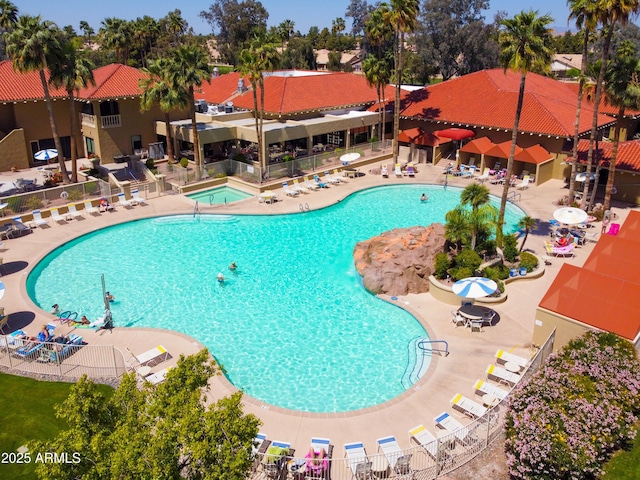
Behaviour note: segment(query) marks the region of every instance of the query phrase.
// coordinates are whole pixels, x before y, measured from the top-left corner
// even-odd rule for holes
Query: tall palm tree
[[[165,58],[160,58],[156,60],[149,60],[147,68],[142,71],[148,76],[140,81],[140,87],[143,91],[141,98],[141,110],[149,110],[152,106],[157,104],[164,115],[165,126],[167,141],[167,154],[170,164],[175,161],[174,147],[170,119],[170,112],[173,110],[186,108],[189,104],[189,99],[185,90],[181,88],[172,88],[171,81],[169,74],[169,61]]]
[[[461,194],[461,201],[462,205],[469,205],[472,209],[468,219],[471,225],[471,249],[475,249],[479,231],[495,221],[496,211],[495,207],[490,205],[490,192],[488,188],[483,185],[473,183],[466,187]]]
[[[18,19],[18,9],[14,4],[7,0],[0,0],[0,60],[4,59],[5,53],[5,47],[4,36],[6,32],[10,32],[16,24]]]
[[[91,27],[87,21],[81,20],[79,24],[79,28],[83,31],[84,35],[85,42],[90,43],[91,41],[92,36],[95,34],[95,30]]]
[[[130,24],[125,20],[113,17],[109,17],[102,21],[102,26],[99,32],[101,43],[104,48],[114,51],[116,63],[121,63],[126,64],[131,43],[132,35]]]
[[[194,152],[194,158],[196,165],[196,179],[200,179],[203,167],[198,136],[195,108],[195,88],[201,86],[204,81],[209,81],[212,73],[212,68],[209,63],[210,58],[207,52],[201,47],[194,44],[188,45],[181,45],[173,51],[172,57],[168,65],[168,78],[172,87],[181,89],[186,92],[189,100],[190,117],[191,117]]]
[[[590,182],[590,174],[593,163],[593,153],[596,140],[598,117],[598,110],[602,95],[604,77],[607,66],[612,35],[617,24],[627,24],[631,15],[637,13],[640,8],[640,0],[601,0],[595,3],[598,5],[596,14],[599,21],[602,25],[604,33],[604,39],[602,51],[602,63],[596,83],[594,103],[594,111],[587,159],[586,176],[581,204],[581,208],[585,208],[589,196]]]
[[[575,179],[577,171],[577,153],[579,138],[579,126],[582,102],[585,84],[587,78],[586,74],[589,42],[590,35],[596,30],[597,24],[597,8],[598,3],[591,0],[569,0],[570,13],[569,20],[575,19],[576,27],[581,30],[583,35],[581,68],[579,77],[578,94],[576,114],[572,155],[574,160],[572,163],[569,185],[569,204],[573,203],[575,188]]]
[[[545,72],[551,63],[552,51],[550,46],[551,38],[551,33],[548,26],[553,20],[549,15],[539,16],[537,11],[530,10],[516,15],[511,19],[500,20],[501,30],[499,34],[500,60],[505,72],[509,69],[520,73],[520,85],[512,135],[512,141],[507,166],[506,179],[510,178],[513,172],[513,168],[519,123],[523,105],[526,76],[529,71]],[[504,185],[498,217],[496,237],[498,246],[502,246],[504,219],[509,185],[508,180]]]
[[[362,63],[362,70],[369,85],[376,88],[378,101],[379,131],[381,136],[381,140],[384,139],[384,125],[386,121],[386,113],[384,93],[389,82],[391,73],[388,62],[386,58],[380,58],[374,55],[369,54]]]
[[[397,163],[397,159],[399,154],[399,144],[398,140],[400,115],[400,97],[403,74],[403,58],[405,39],[405,34],[414,31],[419,10],[419,0],[390,0],[391,9],[386,18],[388,23],[393,27],[395,34],[395,41],[394,56],[396,88],[394,106],[393,156],[394,163]]]
[[[524,231],[524,237],[519,251],[522,252],[527,239],[529,233],[537,227],[537,220],[529,216],[525,216],[520,219],[518,223],[518,227]]]
[[[90,85],[95,85],[95,81],[93,75],[93,70],[95,66],[88,58],[81,57],[72,42],[65,42],[63,53],[63,61],[51,64],[51,82],[54,86],[63,88],[67,91],[70,105],[71,127],[70,145],[71,149],[71,181],[77,184],[77,137],[79,132],[78,125],[78,117],[74,98],[77,91]]]
[[[470,212],[461,206],[459,206],[445,214],[445,239],[449,242],[455,245],[458,251],[462,251],[462,246],[470,241],[472,234],[472,225],[470,219]]]
[[[35,17],[24,15],[19,18],[14,28],[6,37],[8,55],[13,59],[13,66],[16,71],[23,73],[34,71],[38,72],[42,85],[54,143],[57,150],[62,178],[64,183],[69,183],[68,173],[65,166],[63,151],[55,120],[49,86],[45,71],[49,69],[49,66],[63,61],[62,34],[52,21],[42,21],[40,16]]]
[[[632,109],[636,110],[640,108],[640,86],[638,82],[640,75],[640,61],[634,55],[633,44],[625,40],[618,49],[615,59],[609,63],[605,73],[605,101],[614,106],[618,107],[617,119],[610,163],[603,205],[604,211],[609,210],[615,177],[618,148],[621,137],[621,129],[624,123],[625,109]]]

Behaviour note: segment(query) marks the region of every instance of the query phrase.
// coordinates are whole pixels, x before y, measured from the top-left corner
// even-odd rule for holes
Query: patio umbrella
[[[475,132],[473,130],[458,128],[450,128],[448,129],[441,130],[434,132],[438,137],[445,138],[449,138],[458,141],[465,139],[470,138],[475,136]]]
[[[5,288],[4,283],[0,281],[0,299],[2,299],[5,293]]]
[[[354,152],[350,153],[348,153],[341,156],[340,159],[343,164],[344,165],[348,165],[348,163],[356,160],[362,156],[358,153]]]
[[[584,183],[586,179],[586,172],[582,172],[577,174],[576,175],[575,180],[580,183]],[[591,182],[595,180],[595,174],[593,171],[590,175],[590,180]]]
[[[498,289],[496,282],[488,278],[482,277],[469,277],[458,281],[453,284],[452,290],[456,295],[467,298],[481,298],[492,294]]]
[[[56,149],[45,149],[39,151],[34,155],[34,159],[42,161],[47,161],[47,162],[51,159],[55,158],[59,155]]]
[[[553,215],[555,219],[564,224],[571,225],[581,224],[587,221],[588,215],[585,211],[578,208],[570,207],[563,207],[554,211]]]

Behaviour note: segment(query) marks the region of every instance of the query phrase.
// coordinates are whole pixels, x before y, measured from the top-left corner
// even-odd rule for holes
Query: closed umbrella
[[[55,149],[46,149],[38,151],[34,156],[34,159],[41,161],[47,161],[47,162],[52,159],[58,157],[58,151]]]
[[[348,165],[349,163],[354,161],[358,159],[361,155],[359,153],[353,152],[352,153],[348,153],[341,156],[340,159],[343,165]]]
[[[586,222],[588,215],[585,211],[578,208],[572,207],[562,207],[562,208],[555,210],[553,214],[554,218],[560,222],[567,225],[571,225],[582,224]]]
[[[495,293],[498,287],[495,281],[485,277],[469,277],[458,281],[453,284],[452,290],[456,295],[467,298],[481,298]]]

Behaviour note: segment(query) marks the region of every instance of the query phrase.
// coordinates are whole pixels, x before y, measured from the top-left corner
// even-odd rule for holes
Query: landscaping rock
[[[395,229],[357,244],[354,249],[354,257],[356,269],[363,278],[363,283],[366,289],[374,294],[403,295],[410,293],[423,293],[429,290],[429,277],[433,272],[435,255],[443,251],[445,242],[443,224],[436,223],[426,227],[419,226],[401,229]]]

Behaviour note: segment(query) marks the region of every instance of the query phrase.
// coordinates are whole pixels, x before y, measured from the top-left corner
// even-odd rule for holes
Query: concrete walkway
[[[450,321],[452,306],[435,301],[429,293],[399,297],[397,304],[413,313],[433,339],[447,340],[451,354],[447,357],[434,356],[429,372],[412,388],[393,400],[377,406],[353,412],[329,414],[319,414],[284,410],[245,396],[246,411],[256,414],[263,422],[261,429],[268,437],[291,442],[293,446],[306,449],[312,436],[329,437],[337,449],[334,456],[343,457],[342,444],[353,441],[363,441],[368,451],[376,451],[375,439],[387,435],[395,435],[403,448],[409,446],[407,430],[422,422],[433,432],[433,418],[445,410],[450,410],[449,401],[456,392],[472,397],[474,380],[484,378],[487,365],[493,362],[496,349],[505,349],[524,356],[530,355],[535,309],[563,262],[581,266],[593,247],[592,243],[578,249],[576,258],[554,259],[541,278],[519,280],[507,286],[508,300],[496,306],[499,322],[483,332],[470,334],[468,329],[455,327]],[[2,279],[8,292],[1,304],[11,316],[11,328],[25,328],[28,333],[35,334],[43,323],[51,320],[51,315],[39,309],[29,298],[26,291],[26,279],[30,270],[52,249],[80,235],[114,224],[152,216],[193,213],[194,202],[182,195],[168,195],[148,200],[148,205],[101,215],[35,230],[33,234],[4,242],[5,251],[0,253],[5,265]],[[308,204],[310,209],[319,209],[332,204],[359,190],[386,184],[421,183],[444,184],[442,167],[419,164],[416,178],[382,178],[369,172],[384,162],[360,167],[362,175],[343,184],[295,198],[286,197],[280,190],[280,201],[272,205],[258,202],[255,197],[228,205],[200,206],[203,213],[232,214],[274,214],[298,212],[300,204]],[[190,355],[203,347],[198,341],[178,333],[158,329],[116,328],[111,332],[83,330],[83,336],[89,344],[114,344],[124,353],[126,348],[138,353],[162,343],[174,357],[153,369],[157,370],[176,363],[180,354]],[[567,193],[563,181],[553,180],[520,192],[522,198],[519,204],[529,216],[539,219],[539,228],[529,236],[526,247],[542,255],[556,201]],[[212,379],[210,399],[215,400],[236,390],[224,377]],[[448,177],[448,185],[464,187],[474,180]],[[500,195],[503,187],[486,183],[494,195]],[[621,224],[629,210],[615,208]],[[69,268],[81,268],[84,259],[78,259],[77,264]],[[376,388],[377,378],[370,378],[371,388]]]

